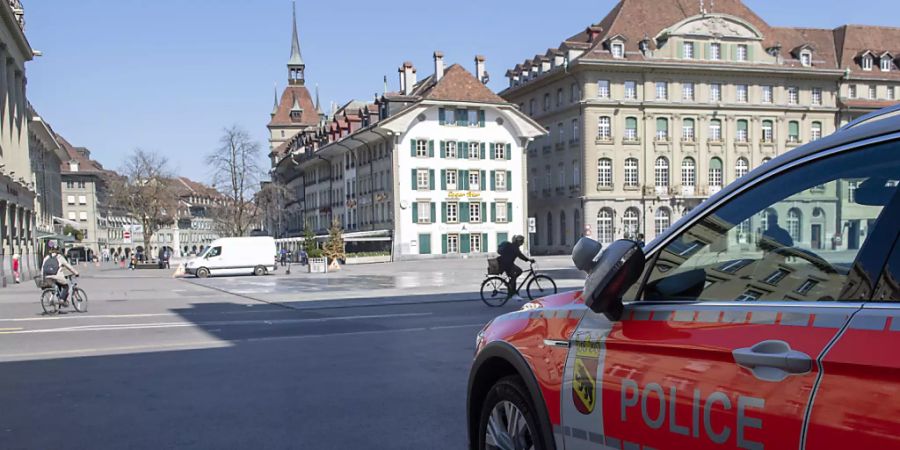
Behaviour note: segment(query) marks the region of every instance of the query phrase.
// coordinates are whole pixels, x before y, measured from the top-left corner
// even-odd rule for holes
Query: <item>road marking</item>
[[[20,327],[18,328],[0,328],[0,332],[11,331],[15,331],[22,330],[24,329]]]
[[[230,311],[214,312],[199,312],[179,314],[171,313],[153,313],[131,314],[105,315],[76,315],[24,318],[0,319],[0,322],[44,321],[59,320],[92,319],[115,318],[131,318],[160,317],[169,316],[174,317],[206,315],[229,314],[248,314],[278,312],[293,312],[282,308],[270,308],[262,310]]]

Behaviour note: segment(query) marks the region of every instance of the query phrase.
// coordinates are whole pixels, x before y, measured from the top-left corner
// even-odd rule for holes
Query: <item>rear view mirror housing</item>
[[[641,277],[645,264],[645,256],[642,248],[636,242],[629,240],[620,240],[613,243],[603,252],[592,256],[588,254],[599,250],[600,244],[589,238],[581,238],[573,250],[573,260],[578,268],[588,273],[584,286],[583,297],[585,301],[585,305],[595,312],[604,314],[609,320],[616,321],[620,320],[624,309],[622,301],[623,294]]]

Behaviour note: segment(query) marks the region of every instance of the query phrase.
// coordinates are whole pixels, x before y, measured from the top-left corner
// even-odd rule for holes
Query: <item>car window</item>
[[[211,248],[206,256],[208,258],[214,257],[221,256],[222,252],[222,247],[219,246]]]
[[[872,300],[883,302],[900,302],[900,236],[898,236],[891,255],[888,260],[881,278]]]
[[[815,301],[840,299],[856,257],[874,227],[882,210],[896,192],[900,173],[900,147],[895,143],[887,143],[831,157],[801,166],[762,182],[727,202],[688,228],[661,250],[649,270],[642,298],[649,300],[734,301]]]

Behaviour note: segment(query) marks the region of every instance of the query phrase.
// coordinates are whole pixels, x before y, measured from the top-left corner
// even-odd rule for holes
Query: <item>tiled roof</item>
[[[891,78],[900,79],[900,71],[895,60],[891,72],[881,72],[878,58],[886,51],[892,54],[896,58],[900,53],[900,28],[856,25],[845,25],[834,30],[833,34],[838,47],[840,68],[850,68],[855,76],[881,78]],[[870,50],[875,58],[872,71],[863,71],[857,57]]]
[[[69,157],[61,162],[60,173],[77,173],[104,174],[109,171],[105,170],[99,163],[91,159],[77,149],[63,137],[57,133],[56,138],[65,152]],[[78,163],[78,172],[71,172],[69,162],[73,160]]]
[[[292,125],[311,126],[318,125],[319,117],[313,101],[307,88],[303,85],[289,85],[283,92],[275,115],[270,121],[269,126],[288,126]],[[301,109],[303,110],[299,121],[295,122],[291,120],[290,113],[296,99]]]
[[[497,95],[481,82],[472,74],[458,64],[454,64],[447,68],[443,77],[430,89],[425,93],[424,98],[429,100],[470,102],[485,103],[506,103],[506,101]]]

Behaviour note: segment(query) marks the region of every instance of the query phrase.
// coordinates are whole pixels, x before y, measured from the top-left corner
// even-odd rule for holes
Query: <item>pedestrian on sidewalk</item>
[[[13,255],[12,266],[13,274],[15,283],[20,283],[20,255],[17,253]]]

